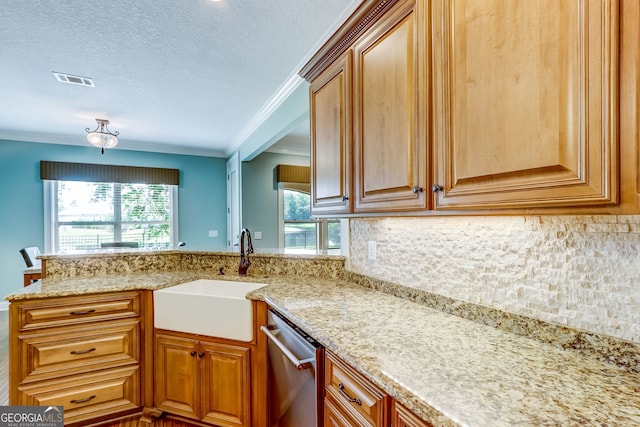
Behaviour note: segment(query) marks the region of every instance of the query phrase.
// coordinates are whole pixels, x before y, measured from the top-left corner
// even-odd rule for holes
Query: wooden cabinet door
[[[201,371],[202,379],[202,421],[223,426],[250,426],[251,399],[250,394],[250,350],[244,347],[201,341],[200,345],[203,356],[201,361],[202,365]]]
[[[311,167],[311,186],[312,212],[316,214],[333,213],[349,213],[351,209],[351,185],[352,115],[352,57],[349,50],[344,56],[337,60],[312,82],[310,89]]]
[[[199,369],[200,365],[198,361],[198,340],[162,334],[156,334],[155,345],[155,403],[157,408],[175,414],[194,419],[199,419],[198,410],[198,403],[200,399]]]
[[[425,50],[427,46],[426,20],[423,16],[423,1],[405,0],[399,2],[380,19],[354,46],[354,88],[355,212],[396,211],[426,209],[428,197],[423,190],[427,187],[427,157],[426,114],[428,90],[425,60]]]
[[[422,420],[406,408],[397,402],[396,401],[392,407],[392,420],[391,427],[431,427],[431,424],[427,423],[428,422]]]
[[[433,61],[435,181],[442,189],[435,194],[435,209],[450,209],[592,205],[615,203],[618,197],[617,125],[618,25],[618,2],[614,0],[529,0],[507,1],[438,0],[432,2],[434,44]]]

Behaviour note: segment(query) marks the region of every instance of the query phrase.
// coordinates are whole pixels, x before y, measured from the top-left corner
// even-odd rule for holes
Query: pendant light
[[[88,128],[84,129],[87,133],[87,139],[90,144],[101,149],[101,153],[104,154],[104,150],[105,148],[109,149],[117,146],[119,132],[111,132],[108,128],[109,120],[101,119],[95,119],[98,124],[96,129],[92,131]]]

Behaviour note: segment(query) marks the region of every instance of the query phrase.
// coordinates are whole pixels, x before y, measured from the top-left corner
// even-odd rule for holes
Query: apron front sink
[[[240,282],[221,280],[214,280],[202,279],[154,291],[154,327],[161,329],[189,333],[248,342],[254,338],[253,317],[251,301],[245,298],[246,293],[268,285],[262,283]]]

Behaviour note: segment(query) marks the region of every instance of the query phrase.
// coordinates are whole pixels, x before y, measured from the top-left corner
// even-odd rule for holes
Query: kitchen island
[[[356,284],[347,274],[266,274],[258,266],[248,280],[270,284],[247,295],[249,299],[265,302],[279,311],[400,403],[431,424],[447,426],[475,426],[608,425],[613,426],[640,425],[640,376],[636,373],[601,362],[591,357],[445,313],[405,299]],[[68,278],[46,278],[39,284],[27,287],[6,298],[13,302],[25,300],[133,290],[152,290],[200,278],[217,278],[216,273],[191,269],[178,271],[148,271]],[[244,280],[236,275],[228,274],[221,278]],[[296,262],[286,256],[288,265]]]

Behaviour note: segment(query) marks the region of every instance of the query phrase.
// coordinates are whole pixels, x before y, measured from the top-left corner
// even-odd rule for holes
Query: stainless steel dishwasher
[[[323,422],[323,386],[322,382],[324,367],[324,348],[318,343],[279,313],[269,308],[269,315],[268,327],[262,326],[261,330],[268,338],[269,380],[269,427],[319,427]]]

